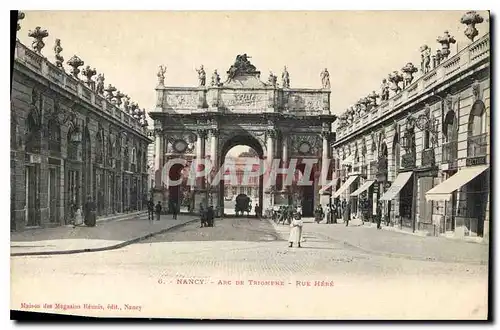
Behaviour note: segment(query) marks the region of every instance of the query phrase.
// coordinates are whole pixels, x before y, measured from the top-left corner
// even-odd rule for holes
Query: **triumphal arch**
[[[319,178],[321,172],[328,172],[330,141],[332,137],[331,124],[336,118],[330,112],[330,91],[329,74],[326,68],[321,74],[321,89],[298,89],[290,87],[290,75],[285,67],[281,76],[281,84],[277,84],[278,77],[271,73],[266,83],[260,80],[260,73],[250,61],[248,55],[237,55],[235,62],[227,72],[227,80],[223,83],[216,69],[208,80],[204,67],[197,68],[199,84],[195,87],[166,87],[165,82],[166,67],[159,67],[156,106],[149,114],[154,121],[155,143],[155,177],[154,200],[161,200],[164,206],[183,205],[196,212],[200,204],[211,204],[223,212],[224,202],[224,175],[218,184],[209,184],[208,179],[198,178],[190,183],[182,179],[192,163],[198,160],[210,160],[213,174],[223,166],[226,153],[235,145],[245,145],[253,148],[264,162],[277,161],[282,168],[289,168],[293,160],[295,168],[303,174],[310,175],[310,180],[314,184],[297,187],[284,184],[283,174],[274,182],[264,183],[264,174],[260,176],[259,203],[264,211],[275,205],[294,200],[302,204],[303,214],[311,216],[315,205],[321,201]],[[172,164],[168,162],[180,158],[186,160],[186,164]],[[306,170],[307,159],[312,166],[311,172]],[[174,181],[183,183],[171,185]]]

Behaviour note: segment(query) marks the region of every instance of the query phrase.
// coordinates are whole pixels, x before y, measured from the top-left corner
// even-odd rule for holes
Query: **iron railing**
[[[476,157],[485,156],[487,151],[487,135],[488,134],[484,133],[480,135],[472,136],[468,137],[468,142],[467,157]]]

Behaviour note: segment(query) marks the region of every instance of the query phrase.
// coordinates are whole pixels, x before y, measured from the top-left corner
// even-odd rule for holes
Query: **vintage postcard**
[[[397,320],[486,320],[489,314],[488,283],[490,236],[491,119],[490,12],[482,11],[21,11],[13,13],[17,26],[12,52],[10,131],[11,208],[10,215],[11,311],[97,317],[218,319]]]

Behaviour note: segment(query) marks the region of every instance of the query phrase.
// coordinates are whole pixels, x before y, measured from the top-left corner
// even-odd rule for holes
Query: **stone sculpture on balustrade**
[[[104,93],[104,84],[105,78],[104,74],[98,74],[97,78],[96,91],[98,94],[103,95]]]
[[[277,79],[278,79],[276,75],[272,74],[274,73],[270,71],[269,77],[268,80],[268,84],[274,87],[275,89],[277,86]]]
[[[421,72],[424,74],[428,73],[430,71],[431,55],[431,50],[427,45],[423,45],[420,47],[421,57]]]
[[[395,94],[401,92],[401,88],[399,85],[399,83],[403,81],[403,77],[402,76],[399,72],[395,71],[393,71],[393,72],[389,74],[388,79],[390,83],[391,83],[390,88],[394,93]]]
[[[232,79],[236,77],[236,76],[240,74],[251,73],[256,73],[257,71],[255,66],[251,64],[249,60],[247,59],[252,58],[246,54],[242,54],[244,55],[237,55],[235,62],[229,69],[227,73],[228,73],[228,79]]]
[[[64,71],[64,69],[63,65],[64,59],[61,53],[63,50],[63,49],[61,45],[61,40],[59,39],[55,39],[55,44],[53,49],[55,54],[55,56],[56,62],[55,60],[56,67]]]
[[[410,62],[411,63],[407,63],[401,70],[404,74],[403,81],[403,88],[405,88],[409,86],[412,82],[414,78],[413,75],[414,73],[418,72],[418,69]]]
[[[87,65],[82,71],[82,75],[86,77],[88,81],[84,82],[93,90],[95,89],[95,83],[92,79],[92,77],[96,75],[97,73],[95,68],[91,69],[89,65]]]
[[[460,22],[467,25],[467,27],[464,33],[473,43],[474,39],[474,38],[478,36],[478,31],[475,27],[476,24],[480,24],[484,21],[483,19],[477,12],[473,11],[468,11],[470,12],[465,13],[463,17],[461,18]]]
[[[282,84],[283,88],[290,88],[290,78],[289,74],[287,70],[287,69],[286,65],[282,74]]]
[[[205,86],[206,84],[206,73],[202,64],[200,67],[200,69],[194,69],[196,70],[198,74],[199,86]]]
[[[166,66],[160,65],[159,68],[157,75],[158,79],[158,83],[160,86],[164,86],[165,76],[166,70]]]
[[[441,50],[441,54],[443,59],[447,59],[450,54],[450,44],[454,44],[457,42],[456,41],[453,36],[450,35],[448,31],[444,31],[444,35],[440,37],[437,38],[436,41],[441,44],[442,48]]]
[[[41,54],[41,50],[45,47],[45,42],[44,44],[43,39],[49,36],[49,34],[46,30],[42,30],[41,27],[37,26],[33,31],[29,30],[28,36],[33,38],[36,39],[32,42],[32,46],[36,53]]]
[[[214,70],[214,73],[212,75],[211,82],[211,86],[221,87],[221,80],[219,75],[217,71],[218,70]]]
[[[328,71],[326,67],[321,73],[320,76],[321,76],[322,86],[323,89],[330,89],[330,80],[329,78],[330,76]]]
[[[381,100],[384,101],[385,101],[389,99],[389,85],[386,78],[382,80],[381,89]]]

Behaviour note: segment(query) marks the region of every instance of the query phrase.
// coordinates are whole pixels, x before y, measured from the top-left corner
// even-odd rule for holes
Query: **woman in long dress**
[[[290,224],[289,246],[290,247],[292,247],[295,242],[299,248],[301,247],[302,233],[303,225],[303,221],[300,219],[293,218]]]

